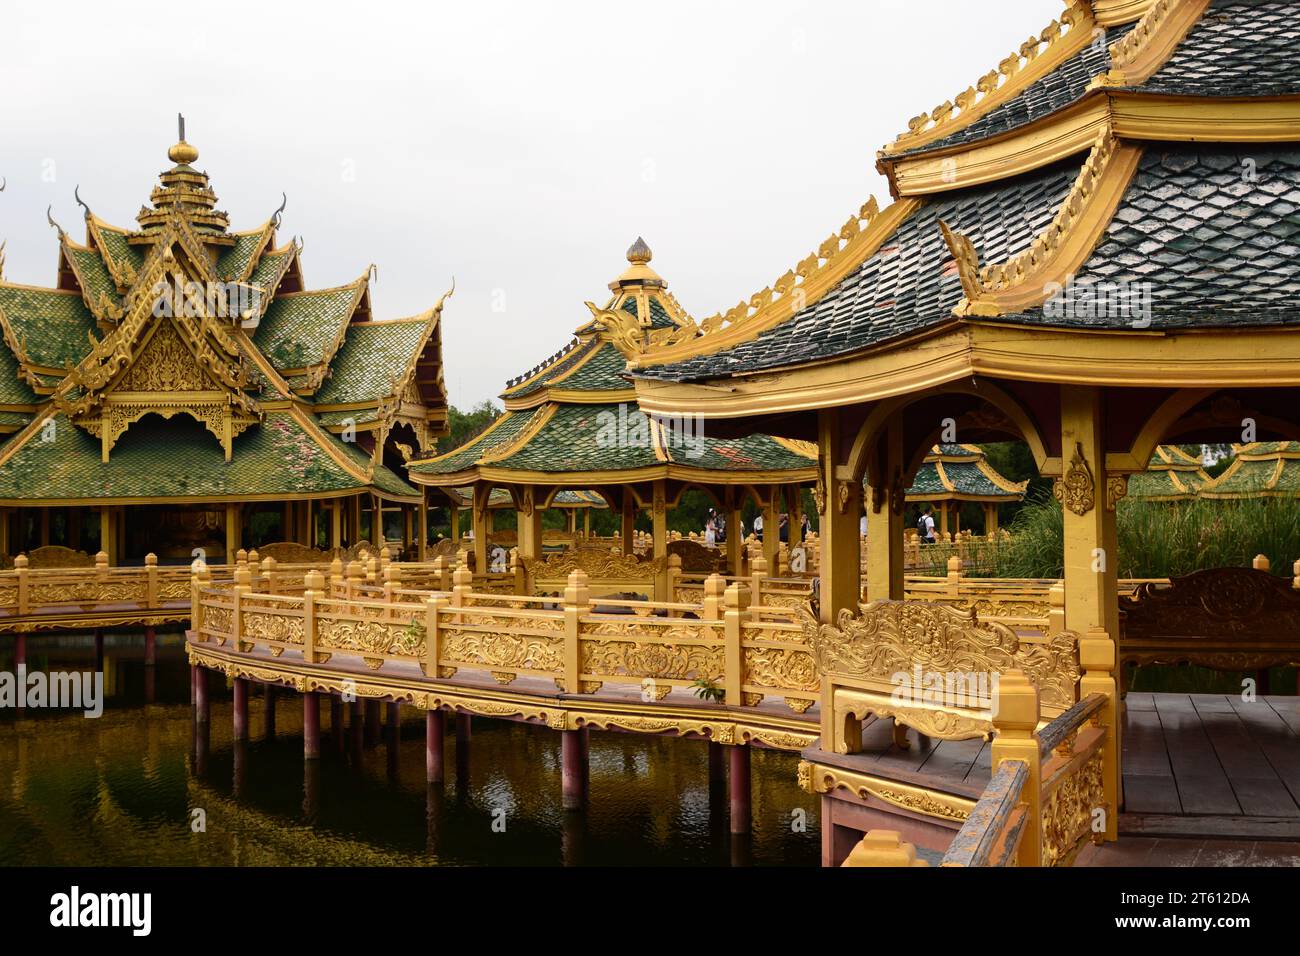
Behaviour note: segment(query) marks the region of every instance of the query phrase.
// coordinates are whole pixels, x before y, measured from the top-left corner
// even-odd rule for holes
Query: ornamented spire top
[[[197,161],[199,154],[198,150],[185,141],[185,121],[183,115],[178,114],[178,142],[169,149],[168,158],[179,165],[188,165]]]
[[[627,256],[628,263],[639,264],[651,262],[653,256],[652,252],[648,245],[643,238],[638,237],[631,247],[628,249]]]
[[[147,232],[159,228],[171,214],[178,214],[199,232],[208,237],[224,237],[226,242],[229,220],[225,213],[216,209],[217,196],[211,188],[207,174],[194,168],[192,164],[198,159],[199,151],[185,140],[185,118],[178,113],[178,127],[179,141],[168,150],[168,156],[176,165],[160,175],[161,185],[154,188],[151,194],[152,208],[144,207],[136,218],[142,229]]]
[[[629,268],[608,287],[615,292],[633,287],[654,288],[664,288],[667,284],[648,264],[653,257],[652,251],[643,238],[638,237],[627,252]]]

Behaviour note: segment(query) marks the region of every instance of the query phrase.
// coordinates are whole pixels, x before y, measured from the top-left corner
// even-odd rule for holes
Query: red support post
[[[156,632],[154,627],[146,627],[144,631],[145,645],[145,665],[149,667],[155,666],[156,662]]]
[[[562,737],[562,805],[565,810],[580,810],[585,806],[587,785],[582,730],[565,730],[560,732]]]
[[[196,722],[203,724],[208,724],[210,720],[210,691],[207,670],[196,665],[192,668],[194,675],[195,704]]]
[[[235,678],[233,686],[233,740],[248,740],[248,680],[243,678]]]
[[[444,759],[445,715],[441,709],[428,710],[426,717],[426,765],[427,783],[440,784],[445,780]]]
[[[745,834],[750,832],[752,820],[751,781],[751,753],[748,745],[730,747],[730,832],[734,834]]]
[[[320,707],[319,694],[315,692],[306,692],[303,696],[304,759],[318,759],[321,753],[320,740]]]

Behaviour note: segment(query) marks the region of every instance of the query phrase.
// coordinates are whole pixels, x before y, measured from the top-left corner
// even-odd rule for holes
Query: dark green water
[[[276,701],[274,734],[266,734],[266,704],[257,689],[250,704],[250,741],[237,745],[231,740],[231,697],[215,675],[208,747],[197,748],[189,701],[189,676],[178,636],[161,635],[151,686],[143,660],[141,635],[108,635],[104,663],[107,703],[102,718],[86,719],[80,713],[0,711],[0,865],[813,865],[819,862],[817,802],[795,785],[796,755],[755,751],[752,770],[754,824],[749,838],[729,835],[726,789],[710,789],[704,742],[592,732],[590,742],[590,806],[583,812],[565,812],[560,805],[560,735],[546,729],[474,717],[471,744],[459,754],[448,720],[445,785],[425,784],[423,713],[406,708],[398,741],[384,728],[378,741],[365,746],[345,728],[341,749],[333,743],[327,703],[322,708],[322,760],[310,766],[302,759],[301,698],[282,690]],[[78,670],[95,666],[90,638],[33,637],[28,640],[28,670]],[[12,642],[6,637],[0,667],[13,671]],[[190,823],[197,808],[206,816],[206,831],[194,833]]]

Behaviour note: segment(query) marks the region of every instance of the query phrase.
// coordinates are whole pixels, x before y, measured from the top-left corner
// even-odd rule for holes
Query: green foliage
[[[1119,551],[1117,573],[1122,578],[1155,578],[1186,575],[1200,569],[1249,565],[1257,554],[1268,556],[1274,573],[1290,577],[1293,562],[1300,557],[1300,500],[1278,498],[1239,501],[1202,499],[1176,503],[1137,501],[1120,501],[1117,516]],[[1063,575],[1063,514],[1060,504],[1041,491],[1026,502],[1010,528],[1012,538],[989,549],[974,573],[999,577],[1055,578]]]
[[[464,413],[454,406],[449,406],[448,413],[449,435],[438,440],[438,454],[446,454],[460,447],[480,434],[502,414],[503,410],[491,401],[485,400]]]
[[[692,687],[696,696],[702,700],[720,703],[725,700],[725,690],[717,681],[708,679],[698,679],[693,682]]]

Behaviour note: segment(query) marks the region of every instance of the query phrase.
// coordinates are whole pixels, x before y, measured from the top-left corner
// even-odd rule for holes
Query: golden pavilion
[[[964,711],[894,705],[863,690],[879,678],[863,647],[877,648],[879,662],[923,660],[952,669],[928,642],[939,631],[980,647],[958,669],[1000,672],[1022,661],[1004,690],[993,759],[996,787],[1016,787],[1013,772],[1042,770],[1035,728],[1067,706],[1094,707],[1095,750],[1074,758],[1076,790],[1021,790],[1031,818],[1048,821],[1018,844],[1021,863],[1068,861],[1088,837],[1113,841],[1125,795],[1114,662],[1142,618],[1131,610],[1121,633],[1115,508],[1161,444],[1238,442],[1246,420],[1268,441],[1300,440],[1300,85],[1292,3],[1221,0],[1079,0],[965,90],[913,119],[876,157],[894,201],[865,203],[794,268],[735,307],[632,356],[638,400],[648,414],[689,415],[819,444],[820,620],[810,626],[823,680],[821,745],[806,752],[805,784],[822,795],[828,863],[840,863],[865,828],[901,829],[900,816],[920,844],[948,847],[957,826],[944,816],[965,785],[872,785],[859,737],[868,717],[890,717],[901,747],[911,730],[938,740],[965,740],[988,732]],[[948,425],[963,444],[1023,439],[1062,505],[1064,526],[1063,622],[1049,667],[1040,667],[1014,632],[971,625],[955,609],[904,599],[903,521],[906,490]],[[1249,580],[1222,593],[1274,592],[1262,570],[1222,569]],[[866,604],[861,603],[858,522],[867,514]],[[1214,606],[1248,631],[1254,602]]]
[[[1174,445],[1161,445],[1156,448],[1145,472],[1136,473],[1130,476],[1127,499],[1134,500],[1175,502],[1192,500],[1211,479],[1205,471],[1201,461]]]
[[[941,535],[960,533],[961,504],[968,502],[978,503],[983,507],[985,535],[998,530],[998,505],[1023,500],[1027,482],[1012,482],[994,469],[979,446],[967,444],[938,444],[927,455],[905,494],[908,503],[938,505],[938,530]]]
[[[1234,447],[1234,459],[1221,475],[1205,484],[1199,491],[1199,496],[1208,499],[1233,500],[1300,497],[1300,441],[1278,441],[1274,442],[1255,442]]]
[[[621,544],[624,554],[632,554],[636,516],[650,511],[654,559],[668,554],[667,512],[689,488],[710,492],[724,511],[730,528],[740,528],[741,509],[750,496],[764,509],[766,527],[777,527],[780,513],[789,508],[792,535],[801,513],[799,487],[815,480],[816,452],[808,443],[760,435],[732,438],[714,437],[693,418],[648,416],[638,407],[636,392],[624,373],[627,362],[650,342],[678,334],[695,326],[651,264],[652,252],[640,238],[627,252],[628,267],[609,287],[612,296],[602,306],[586,303],[591,315],[566,347],[509,383],[502,396],[506,410],[484,432],[450,453],[410,463],[410,481],[422,486],[450,491],[472,487],[474,556],[477,568],[486,568],[492,494],[508,490],[519,518],[518,549],[524,559],[538,559],[542,552],[541,516],[565,491],[593,491],[621,515]],[[738,568],[741,560],[740,535],[727,534],[727,567]],[[763,545],[773,566],[779,538],[768,534]],[[447,495],[453,505],[463,500],[460,492]]]
[[[443,300],[412,318],[378,322],[372,312],[370,268],[337,288],[308,289],[303,277],[300,243],[279,239],[283,206],[255,229],[233,232],[181,123],[180,140],[167,151],[171,162],[131,228],[114,226],[84,207],[85,241],[77,242],[51,219],[58,236],[58,269],[53,288],[0,282],[0,434],[0,555],[44,548],[107,552],[110,564],[137,563],[150,551],[164,562],[187,562],[201,552],[213,563],[232,561],[236,550],[275,541],[333,549],[384,539],[384,515],[405,514],[399,530],[408,545],[423,496],[403,478],[405,460],[427,452],[447,428],[439,330]]]

